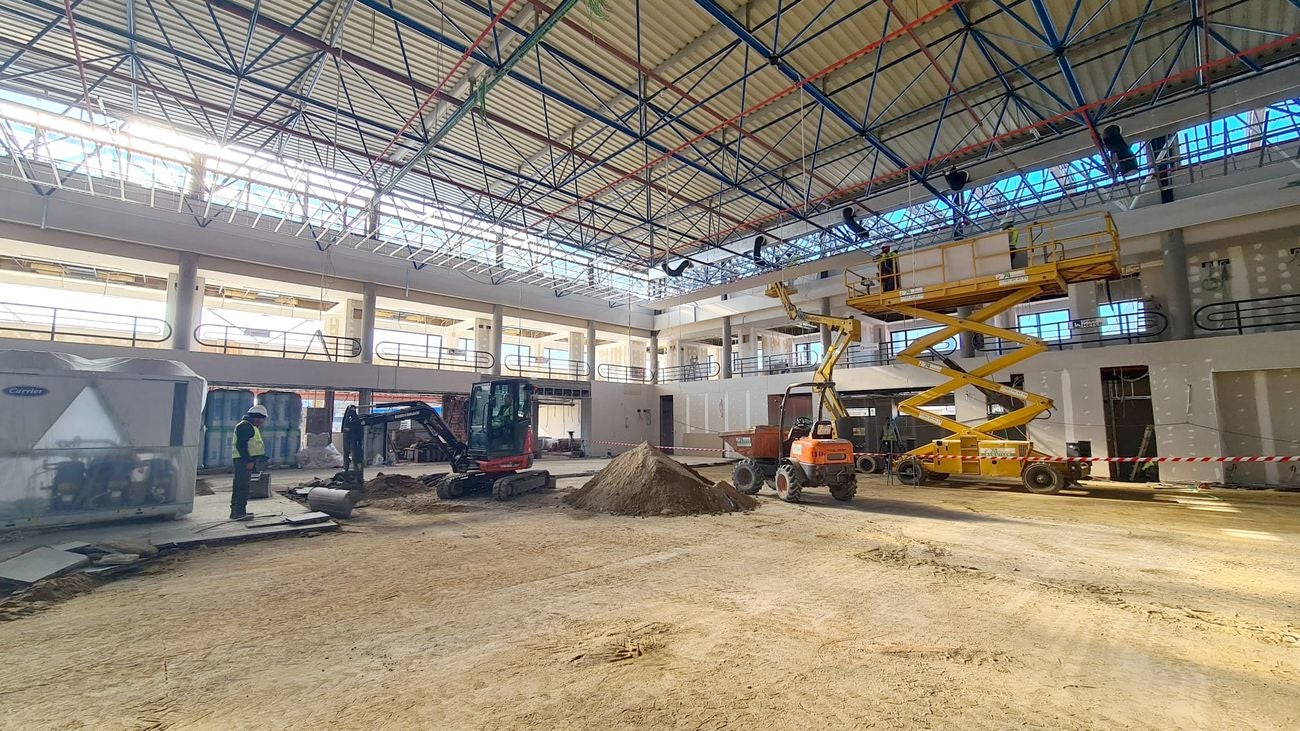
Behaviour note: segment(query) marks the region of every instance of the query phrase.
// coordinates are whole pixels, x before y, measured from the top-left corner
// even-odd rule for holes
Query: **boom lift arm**
[[[778,281],[769,285],[765,291],[766,295],[780,300],[790,320],[828,327],[834,334],[831,344],[824,354],[813,376],[813,383],[829,383],[831,387],[818,389],[821,394],[823,408],[831,415],[833,424],[838,424],[839,420],[847,417],[848,413],[833,386],[833,371],[836,364],[850,345],[861,340],[861,323],[855,318],[808,313],[795,306],[790,296],[798,291],[794,288]]]

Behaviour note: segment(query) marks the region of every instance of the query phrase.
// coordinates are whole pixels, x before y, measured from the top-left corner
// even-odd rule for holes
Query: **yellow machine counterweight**
[[[1069,283],[1111,279],[1120,275],[1119,237],[1110,215],[1102,213],[1032,223],[1022,229],[1012,229],[907,253],[898,259],[896,282],[887,282],[868,266],[845,270],[849,306],[876,317],[900,316],[931,321],[941,327],[917,339],[896,355],[898,361],[941,374],[948,380],[900,403],[899,412],[947,429],[951,435],[919,446],[901,458],[894,469],[903,482],[917,485],[954,476],[1019,479],[1032,492],[1054,493],[1087,475],[1080,463],[1051,461],[1028,440],[1003,439],[995,433],[1023,427],[1053,407],[1050,398],[996,382],[992,377],[1048,349],[1043,340],[990,323],[995,317],[1033,299],[1065,295]],[[930,404],[966,386],[1004,395],[1021,403],[1020,407],[971,426],[926,409]],[[935,363],[922,357],[935,346],[967,332],[1005,343],[998,356],[967,371],[948,358]],[[952,313],[963,307],[976,308],[967,316]]]

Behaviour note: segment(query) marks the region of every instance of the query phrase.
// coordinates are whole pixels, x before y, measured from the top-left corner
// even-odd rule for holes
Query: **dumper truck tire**
[[[775,488],[778,498],[785,502],[796,503],[800,501],[803,485],[803,476],[802,471],[791,465],[787,464],[781,466],[777,471],[775,477]]]
[[[764,483],[761,471],[756,460],[752,459],[744,459],[734,465],[732,485],[739,491],[748,495],[753,495],[760,491]]]
[[[829,491],[834,499],[840,501],[847,501],[852,500],[856,493],[857,487],[856,478],[850,476],[849,480],[836,484],[829,485]]]

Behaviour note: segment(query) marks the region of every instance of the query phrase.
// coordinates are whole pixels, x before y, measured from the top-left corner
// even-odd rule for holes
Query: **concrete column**
[[[742,340],[740,344],[740,358],[753,358],[757,353],[757,331],[752,328],[748,328],[742,331]]]
[[[1165,314],[1169,320],[1169,330],[1171,339],[1176,340],[1190,339],[1194,337],[1190,285],[1188,278],[1188,262],[1182,229],[1174,229],[1161,233],[1162,263],[1165,288]]]
[[[502,357],[503,327],[503,306],[499,304],[494,304],[492,309],[490,343],[491,347],[489,351],[493,355],[494,365],[491,372],[495,376],[500,376],[503,368]]]
[[[568,359],[575,361],[583,361],[585,353],[585,337],[584,333],[576,331],[570,331],[568,335]]]
[[[1067,294],[1067,299],[1071,320],[1090,320],[1098,317],[1099,306],[1097,294],[1098,290],[1097,282],[1083,282],[1068,285]],[[1102,343],[1087,343],[1083,345],[1074,347],[1099,347]],[[1082,332],[1096,332],[1096,328],[1084,328]]]
[[[658,379],[658,359],[659,341],[657,332],[652,332],[649,338],[648,351],[646,361],[646,365],[649,383],[655,383]]]
[[[172,330],[171,347],[178,350],[193,350],[193,331],[200,324],[203,301],[204,283],[197,275],[197,254],[190,252],[180,252],[178,271],[174,277],[169,277],[169,288],[167,306],[167,319]]]
[[[488,353],[492,352],[492,321],[488,318],[475,318],[473,321],[474,327],[472,339],[474,350]]]
[[[586,329],[585,340],[586,351],[585,360],[589,371],[588,378],[594,380],[596,373],[597,360],[596,351],[596,330],[594,321],[588,320]]]
[[[976,350],[975,343],[975,333],[964,331],[959,336],[959,346],[958,355],[963,358],[971,358],[975,357]],[[959,318],[968,319],[974,312],[974,306],[958,307],[957,315]]]
[[[361,363],[372,364],[374,360],[375,332],[376,300],[377,286],[372,283],[364,283],[363,288],[362,316],[360,340],[362,344]]]
[[[733,336],[730,316],[724,316],[722,319],[722,350],[720,368],[721,378],[726,379],[732,378],[732,357],[733,349],[732,340]]]
[[[358,394],[358,406],[371,406],[374,402],[372,389],[359,389]]]
[[[831,345],[831,332],[829,326],[823,325],[820,328],[820,336],[823,354],[829,350]],[[830,316],[831,312],[831,302],[829,297],[821,298],[821,306],[820,311],[822,315]]]

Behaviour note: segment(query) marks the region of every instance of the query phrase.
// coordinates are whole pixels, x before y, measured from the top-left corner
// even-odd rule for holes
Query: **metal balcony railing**
[[[282,358],[319,359],[338,361],[359,357],[362,351],[361,342],[354,338],[347,338],[325,335],[319,331],[308,333],[264,330],[228,325],[204,324],[194,330],[194,341],[203,347],[225,354],[252,354]]]
[[[496,361],[491,353],[474,350],[446,348],[438,345],[391,342],[386,341],[376,344],[375,356],[381,360],[391,362],[398,366],[407,365],[425,366],[443,370],[453,370],[483,372],[490,371]]]
[[[512,354],[505,357],[504,364],[506,369],[514,373],[539,377],[564,380],[584,380],[590,377],[590,368],[584,361],[534,356],[524,356]]]
[[[1194,322],[1198,328],[1209,332],[1242,334],[1252,331],[1293,329],[1300,325],[1300,295],[1280,295],[1274,296],[1212,303],[1198,308],[1194,313]]]
[[[1081,345],[1122,343],[1127,344],[1158,341],[1168,328],[1168,318],[1162,313],[1153,310],[1106,317],[1073,319],[1068,322],[1037,325],[1013,328],[1017,332],[1042,339],[1050,348],[1059,350]],[[1021,347],[1018,343],[995,338],[976,338],[976,350],[983,352],[1006,352]]]
[[[108,340],[124,342],[130,345],[161,343],[169,339],[172,333],[169,324],[161,319],[16,303],[0,302],[0,336],[58,341],[81,341]]]
[[[667,383],[711,380],[720,374],[720,365],[715,361],[691,363],[664,368],[659,371],[658,377],[659,383]]]
[[[820,357],[807,351],[795,352],[736,358],[733,362],[733,377],[740,377],[752,375],[764,375],[793,373],[811,371],[817,367]]]
[[[651,375],[647,368],[639,366],[630,366],[615,364],[598,364],[596,371],[598,379],[609,382],[632,383],[650,383]]]

